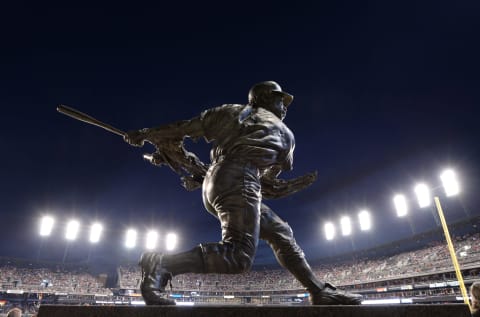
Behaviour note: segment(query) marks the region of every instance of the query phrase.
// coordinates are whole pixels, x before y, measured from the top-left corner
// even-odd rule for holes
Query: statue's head
[[[279,84],[273,81],[265,81],[256,84],[250,89],[248,97],[249,104],[255,107],[261,107],[266,109],[272,112],[276,115],[281,119],[285,118],[286,112],[286,108],[290,105],[293,100],[293,96],[283,91]]]

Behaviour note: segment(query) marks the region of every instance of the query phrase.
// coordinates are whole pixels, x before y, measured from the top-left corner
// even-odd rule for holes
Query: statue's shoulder
[[[234,112],[238,112],[242,111],[245,107],[245,105],[237,104],[224,104],[216,108],[220,111],[226,111],[234,113]]]
[[[215,116],[218,115],[237,115],[246,107],[245,105],[237,104],[225,104],[209,109],[208,109],[203,112],[202,113],[202,117],[213,115]]]

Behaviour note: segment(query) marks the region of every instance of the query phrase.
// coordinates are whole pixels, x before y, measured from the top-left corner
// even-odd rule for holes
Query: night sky
[[[439,187],[439,174],[444,167],[454,167],[462,183],[462,195],[449,199],[438,189],[449,223],[479,215],[480,103],[480,3],[476,1],[313,1],[281,3],[277,1],[239,2],[101,2],[93,4],[66,1],[30,4],[19,1],[1,10],[0,103],[2,111],[0,205],[1,222],[0,255],[54,261],[86,262],[105,267],[137,258],[143,249],[126,250],[123,246],[124,230],[131,226],[143,231],[156,227],[161,235],[174,230],[180,235],[179,250],[186,250],[199,243],[220,240],[219,222],[204,210],[200,191],[185,192],[178,177],[167,167],[157,168],[142,159],[142,154],[154,151],[153,147],[133,148],[118,136],[57,113],[56,106],[62,102],[123,130],[151,127],[197,116],[204,109],[228,103],[246,103],[249,88],[259,81],[274,80],[295,97],[285,121],[296,136],[294,170],[280,176],[289,179],[317,169],[320,178],[310,188],[287,198],[267,202],[293,229],[308,258],[314,260],[380,245],[437,227],[430,210],[417,209],[412,189],[417,180]],[[328,219],[338,224],[341,214],[354,218],[353,236],[324,241],[323,225]],[[93,218],[104,222],[104,240],[97,246],[88,245],[86,229]],[[391,197],[399,191],[407,195],[411,204],[409,217],[397,219]],[[79,239],[67,246],[62,225],[73,216],[83,223]],[[38,235],[38,219],[44,214],[54,215],[57,221],[52,236],[42,239]],[[360,208],[368,208],[374,220],[371,232],[359,232],[356,217]],[[210,146],[201,140],[195,144],[187,141],[187,147],[207,162]],[[266,245],[260,244],[256,265],[276,262]]]

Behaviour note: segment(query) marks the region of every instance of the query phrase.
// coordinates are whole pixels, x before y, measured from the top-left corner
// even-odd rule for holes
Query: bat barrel
[[[91,124],[97,126],[106,130],[110,132],[121,136],[125,136],[126,134],[125,132],[109,125],[94,118],[73,108],[61,104],[57,106],[57,111],[63,114],[71,117],[77,120]]]

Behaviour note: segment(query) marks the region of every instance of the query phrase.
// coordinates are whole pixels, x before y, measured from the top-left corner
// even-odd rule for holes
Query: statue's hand
[[[128,143],[133,146],[142,147],[144,144],[145,136],[145,130],[143,129],[141,130],[134,130],[126,132],[124,136],[124,141]]]

